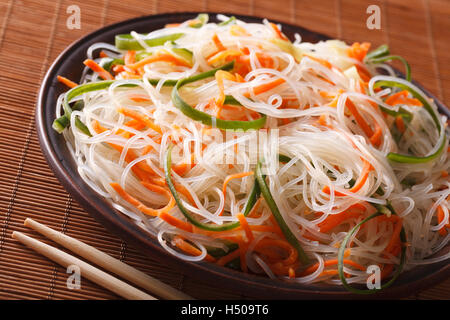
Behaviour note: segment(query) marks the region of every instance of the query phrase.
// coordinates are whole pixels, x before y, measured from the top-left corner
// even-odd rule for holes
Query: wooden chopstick
[[[67,253],[24,234],[22,232],[14,231],[12,237],[41,254],[66,268],[71,265],[77,265],[80,269],[82,276],[102,286],[124,298],[132,300],[155,300],[156,298],[120,280],[101,270],[96,268],[81,260]]]
[[[24,225],[31,228],[50,239],[89,261],[107,270],[160,297],[166,299],[171,299],[184,300],[193,298],[158,280],[115,258],[97,249],[78,240],[52,229],[29,218],[24,221]]]

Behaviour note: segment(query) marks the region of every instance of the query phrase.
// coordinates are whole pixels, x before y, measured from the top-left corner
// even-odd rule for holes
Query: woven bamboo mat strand
[[[450,63],[450,18],[450,2],[443,0],[432,0],[388,1],[326,0],[318,2],[307,1],[229,0],[225,3],[220,0],[187,1],[182,0],[122,1],[117,0],[89,1],[57,0],[31,0],[21,1],[5,0],[0,3],[0,132],[0,299],[118,299],[115,295],[84,279],[80,290],[69,290],[66,285],[67,275],[64,269],[11,240],[11,231],[16,230],[30,232],[21,225],[26,217],[31,217],[69,235],[84,241],[197,298],[237,299],[246,298],[241,293],[228,290],[217,290],[212,286],[171,269],[150,257],[140,255],[138,251],[108,232],[88,215],[64,190],[48,168],[39,148],[34,123],[34,108],[39,85],[49,65],[69,43],[102,26],[137,16],[162,12],[185,11],[218,11],[257,15],[299,25],[349,41],[363,41],[369,39],[375,46],[386,42],[392,47],[392,51],[404,56],[411,63],[415,77],[449,106],[450,102],[450,71],[447,67]],[[431,289],[411,295],[411,299],[441,299],[450,297],[450,280]],[[382,11],[382,30],[369,30],[365,27],[366,9],[369,4],[378,4]],[[68,5],[77,5],[81,8],[82,30],[67,30],[66,25]]]

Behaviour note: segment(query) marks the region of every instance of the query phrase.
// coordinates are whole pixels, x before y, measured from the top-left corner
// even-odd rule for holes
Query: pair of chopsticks
[[[41,234],[89,261],[156,295],[161,298],[183,300],[193,298],[183,293],[113,257],[97,249],[78,240],[56,231],[29,218],[24,221],[24,225],[33,229]],[[80,269],[82,276],[88,279],[126,299],[137,300],[156,300],[157,298],[144,292],[113,276],[65,252],[26,235],[22,232],[14,231],[11,236],[25,245],[50,259],[66,268],[71,265],[77,265]]]

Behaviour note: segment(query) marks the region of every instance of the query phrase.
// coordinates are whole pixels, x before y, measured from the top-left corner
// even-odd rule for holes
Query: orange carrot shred
[[[119,112],[129,117],[141,122],[147,126],[148,127],[161,134],[162,134],[162,131],[160,127],[154,124],[154,122],[147,116],[137,111],[131,109],[125,108],[119,108],[118,111]]]
[[[137,62],[133,64],[126,66],[134,70],[138,69],[146,65],[147,64],[160,61],[171,63],[175,65],[181,66],[190,67],[189,63],[188,63],[184,60],[173,55],[165,53],[158,53],[152,55]]]
[[[364,166],[361,172],[361,176],[357,180],[352,188],[348,189],[348,191],[354,193],[360,190],[364,185],[367,180],[368,176],[370,172],[373,168],[369,162],[365,160],[364,161]],[[325,193],[330,194],[330,190],[329,186],[325,186],[322,191]],[[335,195],[341,196],[345,196],[346,195],[342,193],[337,191],[334,191]]]
[[[395,121],[397,128],[400,132],[400,133],[404,133],[406,129],[405,130],[405,126],[404,121],[402,116],[397,116],[395,120]]]
[[[342,223],[347,220],[360,217],[366,210],[365,206],[359,204],[355,204],[346,210],[340,213],[336,214],[328,215],[326,219],[318,224],[321,233],[326,233],[330,231],[334,228]]]
[[[437,209],[437,213],[438,223],[440,224],[444,219],[444,211],[441,206],[438,206]],[[445,236],[447,235],[447,231],[446,228],[450,228],[450,223],[448,223],[445,225],[440,229],[439,230],[439,234],[443,236]]]
[[[86,59],[83,63],[99,75],[102,79],[107,80],[113,80],[114,78],[111,74],[102,67],[99,65],[94,61],[90,59]]]
[[[331,68],[333,67],[331,63],[324,59],[319,58],[309,54],[304,54],[304,55],[313,60],[321,64],[329,69],[333,69]]]
[[[180,249],[185,252],[193,256],[198,256],[203,252],[197,248],[186,241],[179,236],[176,236],[172,241],[173,244]],[[204,259],[207,261],[212,262],[213,262],[217,259],[214,258],[208,254],[207,253]]]
[[[70,88],[73,88],[78,86],[78,84],[64,77],[58,75],[57,78],[58,81],[64,84]]]
[[[294,269],[291,267],[289,269],[289,278],[291,278],[291,279],[295,278],[296,274]]]
[[[240,255],[240,251],[241,250],[237,249],[226,255],[222,257],[218,260],[217,259],[217,264],[221,266],[223,266],[229,262],[239,257]]]
[[[217,34],[215,33],[212,38],[213,41],[219,52],[220,51],[225,51],[226,49],[226,48],[222,43],[219,38]]]
[[[254,173],[253,171],[248,171],[250,172],[243,172],[236,174],[229,175],[225,178],[222,191],[225,199],[226,196],[226,188],[228,183],[233,179],[237,179],[245,177],[251,175],[255,174]],[[223,211],[220,214],[221,216],[224,210],[224,209],[221,210]]]
[[[367,42],[363,42],[361,45],[359,42],[354,42],[351,47],[347,49],[347,53],[349,57],[353,58],[362,62],[370,48],[371,44]]]
[[[175,201],[171,199],[167,205],[163,208],[159,209],[153,209],[146,206],[138,200],[133,197],[126,192],[118,183],[110,183],[111,187],[126,201],[137,208],[137,209],[145,214],[152,216],[157,216],[161,213],[171,209],[175,204]]]
[[[371,127],[369,126],[365,120],[360,114],[357,109],[354,103],[348,98],[347,97],[346,104],[347,107],[353,115],[355,119],[358,124],[362,129],[363,130],[367,137],[371,137],[373,135],[373,131]]]
[[[245,217],[242,213],[237,214],[237,216],[240,223],[246,234],[248,242],[252,242],[254,239],[254,238],[253,234]]]
[[[288,40],[286,36],[284,36],[284,35],[280,30],[276,24],[270,22],[269,24],[276,34],[278,38],[285,40]]]
[[[363,266],[353,261],[348,259],[344,259],[343,262],[348,265],[352,266],[362,271],[363,271],[367,270]],[[305,270],[301,275],[301,276],[305,276],[310,274],[314,272],[318,269],[320,263],[316,263],[310,267]],[[338,259],[330,259],[332,260],[328,260],[324,261],[324,267],[326,267],[338,264]]]
[[[371,137],[369,139],[371,143],[375,146],[379,146],[381,142],[382,135],[382,131],[381,126],[378,125],[378,123],[375,123],[375,127],[376,127],[375,131]]]
[[[278,78],[270,82],[262,84],[253,88],[253,91],[255,95],[257,95],[268,91],[284,83],[286,81],[282,78]],[[249,97],[250,95],[250,93],[245,93],[244,96]]]
[[[128,50],[125,55],[124,57],[124,61],[125,65],[129,65],[135,63],[135,59],[136,51],[130,50]]]

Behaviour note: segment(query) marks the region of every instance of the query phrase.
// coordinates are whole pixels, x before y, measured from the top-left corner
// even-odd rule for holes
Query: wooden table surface
[[[118,299],[115,295],[84,279],[80,290],[68,290],[66,284],[67,275],[64,269],[34,253],[11,239],[11,232],[15,230],[24,231],[40,238],[23,227],[23,219],[30,217],[97,247],[129,264],[174,286],[199,299],[236,299],[247,298],[237,291],[216,290],[212,284],[199,281],[172,269],[149,257],[141,256],[138,251],[107,231],[90,217],[63,189],[48,167],[41,153],[37,140],[34,119],[35,103],[40,84],[47,69],[59,53],[71,42],[103,26],[129,18],[158,13],[180,11],[211,11],[255,15],[299,25],[347,41],[370,41],[374,47],[383,43],[389,44],[393,53],[401,55],[411,63],[414,77],[446,104],[450,104],[450,0],[377,0],[363,1],[353,0],[291,1],[255,0],[209,0],[197,1],[175,0],[114,0],[92,1],[68,0],[0,0],[0,235],[0,299]],[[423,292],[412,292],[410,299],[450,299],[450,279]],[[378,5],[381,11],[381,29],[369,30],[365,24],[369,15],[365,12],[369,5]],[[69,15],[66,8],[76,4],[81,10],[81,29],[70,30],[65,26]]]

